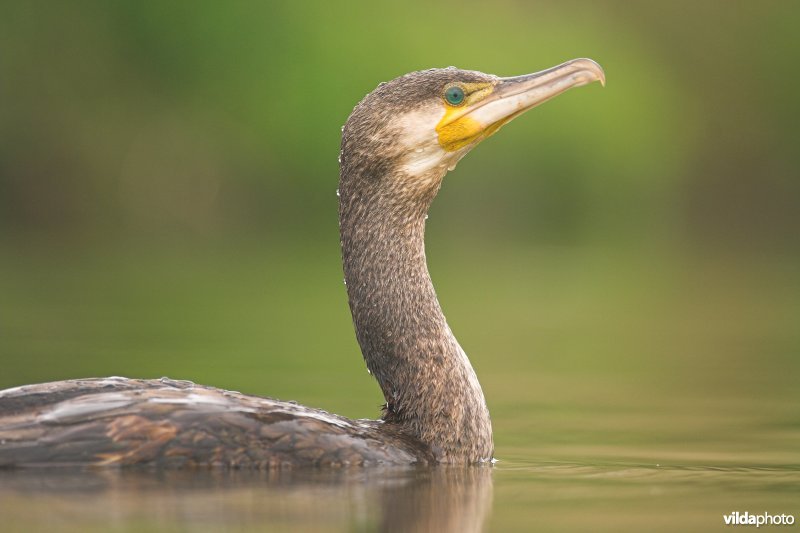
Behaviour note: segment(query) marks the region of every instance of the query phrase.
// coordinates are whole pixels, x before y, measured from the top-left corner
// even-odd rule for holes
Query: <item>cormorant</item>
[[[219,466],[247,468],[266,468],[299,465],[331,466],[381,464],[481,463],[491,461],[494,452],[490,416],[476,374],[445,320],[427,269],[424,246],[426,215],[446,173],[471,149],[521,113],[569,89],[605,79],[601,66],[588,59],[576,59],[535,74],[506,78],[451,67],[413,72],[379,85],[356,106],[343,128],[340,157],[339,220],[345,282],[356,334],[368,369],[381,386],[386,402],[381,420],[353,420],[296,404],[177,381],[112,378],[71,380],[18,387],[0,392],[0,467],[49,465],[147,465],[161,467]]]

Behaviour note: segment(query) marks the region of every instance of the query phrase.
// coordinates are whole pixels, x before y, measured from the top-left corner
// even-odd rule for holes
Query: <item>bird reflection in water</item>
[[[493,484],[491,467],[440,466],[431,468],[419,467],[272,470],[266,471],[214,469],[189,471],[183,470],[73,469],[6,471],[0,475],[0,515],[9,530],[49,530],[66,523],[76,531],[102,529],[110,527],[167,530],[249,528],[261,530],[352,530],[466,532],[483,530],[492,505]]]

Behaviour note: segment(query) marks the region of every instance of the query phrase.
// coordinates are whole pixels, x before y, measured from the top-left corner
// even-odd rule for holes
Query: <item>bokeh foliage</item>
[[[723,243],[742,249],[768,244],[772,249],[797,248],[799,155],[796,129],[800,108],[795,92],[800,10],[794,2],[513,2],[461,2],[456,9],[447,3],[213,2],[5,2],[0,13],[0,86],[5,104],[0,109],[0,217],[3,233],[72,239],[98,236],[109,239],[171,234],[178,238],[251,234],[299,239],[330,239],[335,233],[335,189],[339,128],[357,100],[381,81],[411,70],[451,64],[506,75],[535,71],[574,57],[591,56],[607,68],[609,87],[577,91],[532,113],[482,148],[448,182],[435,214],[444,232],[525,243],[671,240],[681,244]]]

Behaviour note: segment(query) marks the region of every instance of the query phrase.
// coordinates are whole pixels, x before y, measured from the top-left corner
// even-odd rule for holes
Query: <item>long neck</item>
[[[385,422],[400,425],[404,430],[427,444],[442,462],[475,462],[491,458],[493,451],[491,424],[484,397],[473,368],[448,326],[438,301],[427,269],[424,247],[425,214],[438,189],[438,180],[426,195],[410,197],[408,189],[390,178],[378,179],[368,176],[348,175],[344,166],[340,181],[340,231],[345,279],[357,338],[369,370],[379,383],[386,400]]]

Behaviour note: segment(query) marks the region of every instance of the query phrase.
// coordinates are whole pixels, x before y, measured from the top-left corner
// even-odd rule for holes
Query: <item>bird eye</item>
[[[465,96],[464,92],[462,88],[458,86],[451,86],[445,90],[444,96],[446,101],[453,106],[457,106],[463,103]]]

